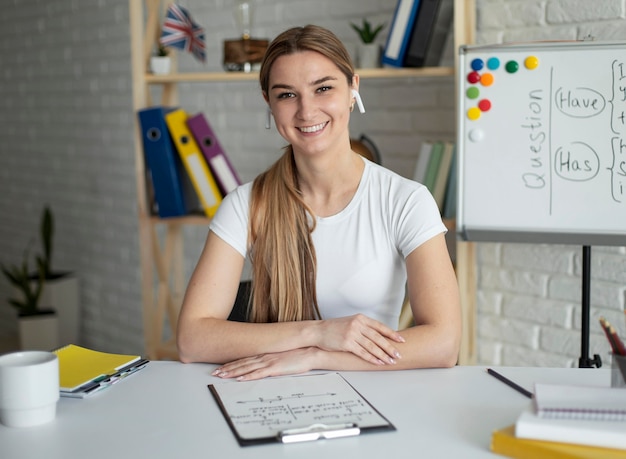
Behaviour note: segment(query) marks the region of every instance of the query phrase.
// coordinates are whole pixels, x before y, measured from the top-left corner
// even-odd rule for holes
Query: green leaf
[[[381,32],[385,25],[384,23],[377,26],[373,29],[371,23],[366,19],[362,19],[362,26],[357,25],[353,23],[350,23],[351,27],[355,30],[361,39],[363,43],[373,43],[379,33]]]

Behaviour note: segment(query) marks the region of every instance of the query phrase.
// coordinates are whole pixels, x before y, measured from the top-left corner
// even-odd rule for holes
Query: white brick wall
[[[85,1],[10,0],[4,3],[0,27],[0,263],[19,262],[26,246],[37,241],[37,227],[43,203],[51,203],[56,216],[55,267],[76,270],[81,280],[82,336],[84,344],[116,352],[143,352],[143,343],[132,125],[130,57],[127,0]],[[577,361],[580,320],[580,252],[578,248],[481,244],[479,248],[478,335],[480,362],[513,365],[572,365]],[[368,113],[352,117],[352,134],[368,133],[381,148],[385,166],[410,177],[421,141],[439,136],[454,139],[454,94],[451,81],[395,80],[363,80],[361,90]],[[624,39],[624,1],[584,1],[478,0],[478,37],[481,42],[582,37],[590,34],[600,38]],[[219,133],[219,138],[244,180],[250,180],[276,158],[283,143],[275,131],[264,130],[264,105],[255,82],[180,84],[180,105],[190,111],[204,111]],[[374,21],[390,21],[395,0],[257,0],[256,37],[272,37],[287,26],[314,22],[333,29],[353,51],[357,38],[348,23],[366,16]],[[601,313],[618,324],[625,301],[626,252],[620,248],[593,248],[593,325]],[[182,70],[220,70],[223,40],[237,36],[229,2],[221,0],[188,0],[182,3],[207,30],[207,64],[205,68],[188,54],[178,56]],[[205,236],[205,227],[185,228],[185,260],[188,275],[196,261]],[[0,338],[15,331],[14,311],[0,304]],[[594,329],[591,352],[606,352],[604,340]],[[4,278],[0,278],[0,303],[8,297],[8,286]]]
[[[582,247],[572,246],[514,244],[478,244],[478,337],[478,362],[482,364],[558,366],[577,366],[580,355]],[[590,36],[600,40],[626,40],[625,4],[624,0],[541,0],[477,0],[477,43],[492,43],[534,40],[581,39]],[[598,317],[604,316],[623,331],[626,330],[623,311],[626,304],[626,250],[622,247],[592,247],[591,280],[590,357],[598,353],[605,363],[609,362],[609,348],[598,324]]]

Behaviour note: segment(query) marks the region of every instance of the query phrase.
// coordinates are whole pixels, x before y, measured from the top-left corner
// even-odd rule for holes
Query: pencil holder
[[[626,356],[619,355],[612,353],[611,376],[611,387],[620,388],[626,388]]]

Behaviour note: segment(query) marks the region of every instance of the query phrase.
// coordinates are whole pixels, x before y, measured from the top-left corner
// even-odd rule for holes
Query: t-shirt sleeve
[[[427,187],[420,185],[412,191],[404,203],[398,210],[397,240],[399,249],[405,258],[414,250],[422,244],[438,234],[447,232],[447,228],[443,223],[437,204]]]
[[[249,215],[249,199],[251,188],[251,184],[245,184],[230,193],[224,198],[210,224],[208,228],[228,244],[236,250],[245,258],[247,254],[248,221]]]

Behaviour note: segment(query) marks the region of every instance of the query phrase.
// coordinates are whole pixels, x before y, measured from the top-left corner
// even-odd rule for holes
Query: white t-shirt
[[[431,194],[425,186],[405,178],[364,158],[365,166],[359,186],[351,202],[339,213],[330,217],[318,218],[312,237],[317,259],[317,294],[319,310],[323,319],[342,317],[362,313],[397,330],[399,317],[405,293],[406,276],[405,259],[415,248],[436,235],[446,231],[437,206]],[[245,257],[249,254],[247,245],[250,191],[252,186],[251,182],[237,188],[224,199],[210,225],[211,230]]]

